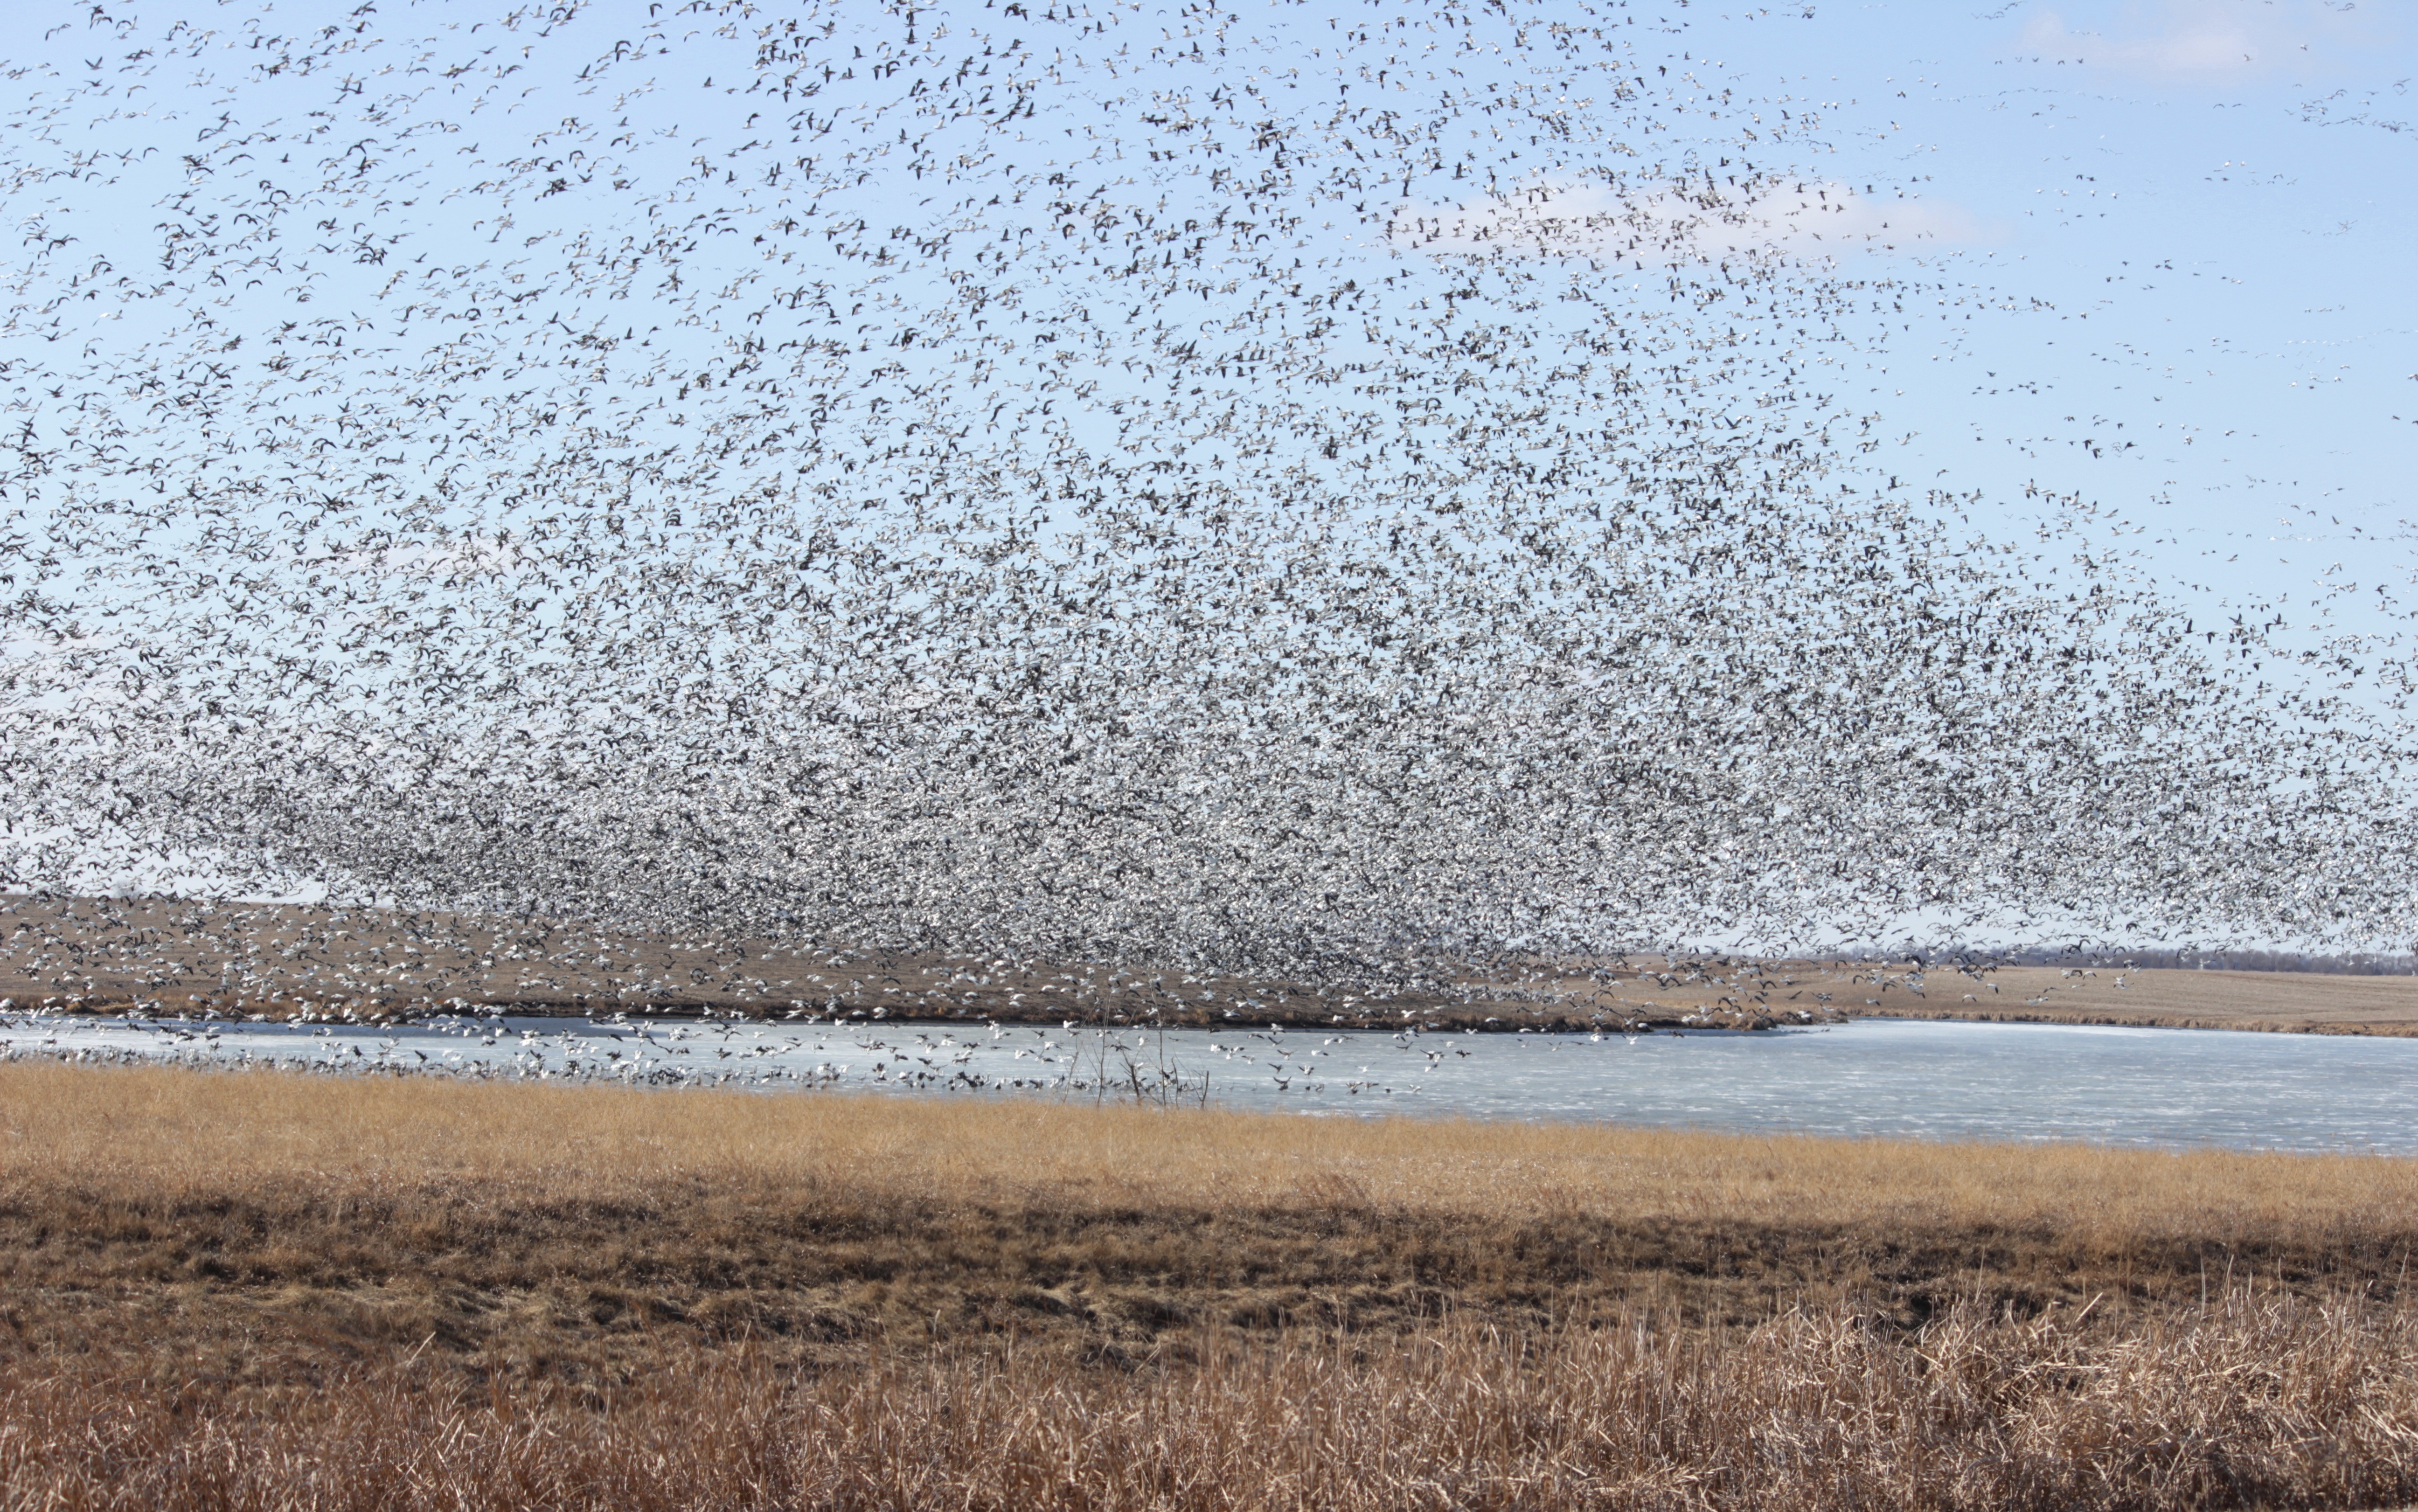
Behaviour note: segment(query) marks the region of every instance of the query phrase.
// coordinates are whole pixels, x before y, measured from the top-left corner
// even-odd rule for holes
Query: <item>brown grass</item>
[[[1924,1506],[2348,1506],[2418,1493],[2418,1300],[2403,1289],[2418,1224],[2418,1161],[1714,1136],[1602,1128],[1104,1110],[1032,1103],[681,1093],[11,1064],[0,1074],[0,1505]]]
[[[1635,1326],[1520,1336],[1452,1323],[1370,1342],[1289,1335],[1264,1343],[1215,1333],[1177,1356],[1125,1369],[1073,1369],[1058,1354],[1002,1349],[878,1355],[848,1368],[787,1379],[752,1355],[683,1362],[598,1408],[559,1392],[485,1397],[432,1389],[407,1367],[353,1379],[329,1391],[248,1400],[155,1393],[70,1374],[24,1374],[0,1388],[0,1507],[558,1508],[930,1507],[975,1508],[1967,1508],[1997,1511],[2371,1505],[2418,1490],[2418,1336],[2408,1320],[2233,1297],[2203,1318],[2115,1337],[2045,1320],[2015,1324],[1962,1308],[1905,1340],[1840,1317],[1786,1314],[1745,1334],[1720,1336]]]

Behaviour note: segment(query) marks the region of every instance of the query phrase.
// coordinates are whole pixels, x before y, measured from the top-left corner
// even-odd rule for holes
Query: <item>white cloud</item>
[[[1656,264],[1716,261],[1731,255],[1783,256],[1812,261],[1851,251],[1913,252],[1995,243],[2004,233],[1960,206],[1919,197],[1868,195],[1840,182],[1800,183],[1732,202],[1710,201],[1676,189],[1627,199],[1600,186],[1538,182],[1513,193],[1456,206],[1401,206],[1389,224],[1388,238],[1398,248],[1441,256],[1577,257]]]
[[[2165,0],[2160,7],[2129,6],[2120,24],[2103,29],[2070,23],[2061,12],[2036,14],[2022,30],[2021,46],[2035,60],[2100,68],[2179,82],[2213,82],[2278,72],[2301,77],[2316,72],[2368,41],[2375,22],[2352,6],[2297,0]]]

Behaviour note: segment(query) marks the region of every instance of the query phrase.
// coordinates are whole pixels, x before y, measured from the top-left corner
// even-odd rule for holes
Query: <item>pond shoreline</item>
[[[1203,1028],[884,1019],[449,1015],[409,1019],[210,1019],[0,1015],[0,1061],[104,1065],[267,1066],[303,1075],[424,1077],[461,1082],[797,1092],[1002,1096],[1256,1111],[1399,1112],[1452,1119],[1552,1121],[1850,1137],[2418,1154],[2418,1131],[2405,1112],[2418,1040],[2292,1033],[2258,1044],[2240,1034],[2163,1031],[2150,1027],[1884,1018],[1742,1032],[1692,1024],[1678,1031],[1491,1033],[1404,1024],[1365,1031],[1330,1023],[1288,1030],[1246,1022]]]
[[[2300,1022],[2235,1016],[2205,1017],[2151,1013],[2130,1014],[2085,1009],[2037,1011],[2019,1009],[1940,1009],[1926,1011],[1897,1008],[1886,1014],[1854,1016],[1858,1019],[1943,1021],[2054,1026],[2190,1030],[2276,1034],[2391,1038],[2418,1038],[2418,1022]]]

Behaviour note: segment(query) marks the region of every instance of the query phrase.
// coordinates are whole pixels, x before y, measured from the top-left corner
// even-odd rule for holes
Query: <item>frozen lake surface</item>
[[[1563,1120],[1834,1135],[2418,1153],[2418,1040],[2143,1029],[1866,1020],[1837,1028],[1682,1035],[1477,1034],[1250,1029],[1150,1031],[966,1024],[445,1017],[405,1027],[73,1018],[0,1013],[0,1056],[167,1060],[209,1064],[274,1061],[329,1071],[392,1071],[481,1079],[613,1081],[647,1085],[1165,1101],[1236,1108]]]

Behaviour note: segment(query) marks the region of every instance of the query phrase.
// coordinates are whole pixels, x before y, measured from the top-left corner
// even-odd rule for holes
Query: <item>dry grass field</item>
[[[1612,1129],[1098,1109],[1049,1104],[617,1091],[19,1064],[0,1066],[0,1506],[2352,1507],[2418,1495],[2418,1161],[1813,1140]]]
[[[2006,967],[1975,978],[1934,971],[1917,998],[1901,978],[1892,984],[1886,1010],[1857,1003],[1848,1011],[1902,1017],[1984,1019],[1993,1021],[2132,1025],[2300,1032],[2418,1036],[2418,977],[2259,971]]]
[[[528,1013],[839,1011],[904,1018],[1055,1022],[1070,1016],[1129,1022],[1397,1025],[1406,1016],[1450,1027],[1702,1022],[1741,1028],[1806,1016],[1904,1016],[2403,1035],[2418,1034],[2418,976],[2009,967],[1976,973],[1832,961],[1544,963],[1516,980],[1460,983],[1452,992],[1317,990],[1278,983],[1013,964],[970,957],[906,956],[758,941],[685,939],[568,924],[379,909],[130,900],[0,897],[0,997],[17,1004],[115,1013],[137,1003],[155,1013],[412,1012],[457,1000]]]

